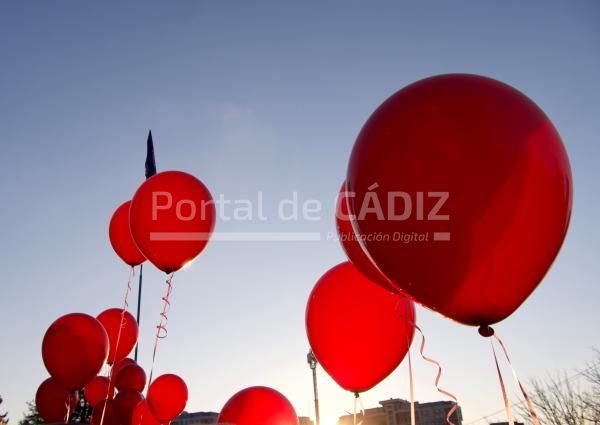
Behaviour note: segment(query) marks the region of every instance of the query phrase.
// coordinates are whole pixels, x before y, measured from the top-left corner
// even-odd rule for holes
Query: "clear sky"
[[[444,72],[476,72],[511,83],[534,99],[554,121],[566,144],[574,174],[574,211],[567,241],[544,283],[516,313],[496,328],[508,345],[521,376],[527,378],[558,370],[572,371],[592,358],[591,347],[600,347],[599,227],[600,93],[600,3],[594,0],[573,2],[501,1],[336,2],[151,0],[141,2],[27,1],[0,2],[0,224],[1,228],[0,265],[3,271],[0,352],[0,392],[14,424],[46,375],[39,349],[45,328],[58,316],[75,310],[94,314],[121,303],[128,272],[110,248],[106,228],[114,208],[131,196],[143,178],[145,139],[149,127],[154,132],[158,168],[186,170],[202,179],[215,196],[252,199],[262,190],[267,212],[295,191],[301,200],[314,199],[324,202],[321,221],[284,222],[277,220],[216,223],[218,231],[334,231],[333,204],[355,136],[373,109],[394,91],[417,79]],[[312,415],[311,378],[304,358],[308,349],[304,328],[304,307],[311,288],[322,273],[345,258],[336,240],[314,242],[212,242],[196,264],[176,275],[168,338],[160,344],[157,371],[179,373],[190,384],[189,410],[219,410],[230,395],[247,385],[270,385],[285,393],[302,415]],[[457,394],[467,423],[503,407],[488,342],[473,329],[458,325],[418,308],[418,319],[428,338],[428,352],[444,364],[443,385]],[[157,323],[164,277],[147,266],[140,346],[141,364],[148,368],[153,327]],[[320,371],[323,425],[334,425],[335,418],[352,408],[353,399]],[[366,407],[388,397],[408,397],[406,365],[364,396]],[[440,399],[433,387],[434,370],[416,359],[416,397],[423,401]]]

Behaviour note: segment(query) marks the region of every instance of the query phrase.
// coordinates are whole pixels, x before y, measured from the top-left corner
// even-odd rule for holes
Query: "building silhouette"
[[[488,425],[509,425],[509,422],[496,422],[495,423],[491,423]],[[516,421],[514,421],[514,425],[524,425],[524,423]]]
[[[171,425],[216,425],[219,417],[219,413],[213,412],[183,412],[181,415],[171,422]],[[314,425],[314,422],[308,417],[301,416],[298,417],[299,425]]]
[[[303,416],[299,416],[298,419],[298,421],[299,425],[314,425],[314,422],[308,417]]]
[[[411,421],[410,402],[402,399],[390,399],[379,402],[381,407],[365,409],[365,415],[363,419],[362,425],[410,425]],[[437,401],[424,403],[414,402],[416,425],[447,425],[447,415],[454,405],[454,403],[449,401]],[[451,416],[451,421],[456,425],[462,425],[462,413],[459,405],[457,409]],[[354,415],[346,415],[339,418],[338,425],[354,425]]]
[[[209,425],[216,424],[218,419],[219,414],[215,412],[195,412],[189,413],[184,411],[181,415],[171,422],[171,425]]]

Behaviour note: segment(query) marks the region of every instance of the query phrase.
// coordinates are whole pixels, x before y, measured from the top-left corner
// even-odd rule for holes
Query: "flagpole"
[[[147,141],[147,149],[145,165],[145,175],[146,179],[147,179],[156,174],[156,165],[154,151],[153,140],[151,130],[149,130]],[[143,279],[143,263],[139,270],[138,296],[137,305],[137,315],[136,320],[139,327],[140,322],[141,308],[142,291]],[[135,348],[134,359],[137,363],[138,355],[138,343]]]

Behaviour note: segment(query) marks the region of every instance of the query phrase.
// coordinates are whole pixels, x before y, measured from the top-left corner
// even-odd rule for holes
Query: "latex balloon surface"
[[[90,425],[122,425],[119,419],[116,414],[114,400],[106,400],[99,403],[93,408],[90,423]]]
[[[137,247],[132,237],[129,222],[129,212],[131,201],[127,201],[119,206],[112,216],[109,226],[109,236],[112,247],[120,258],[127,264],[133,267],[142,264],[146,259]]]
[[[40,385],[36,393],[35,400],[36,407],[39,414],[46,423],[59,422],[66,422],[67,415],[71,416],[74,410],[77,406],[78,398],[76,393],[68,390],[53,378],[48,378]]]
[[[347,204],[348,198],[344,183],[340,190],[336,206],[336,228],[341,245],[349,260],[364,274],[373,282],[379,285],[385,289],[392,292],[398,293],[400,292],[386,276],[378,270],[363,249],[359,240],[352,226]]]
[[[137,405],[133,412],[131,419],[131,425],[160,425],[160,423],[154,416],[154,415],[150,409],[146,400],[144,400]]]
[[[320,278],[310,295],[306,310],[306,329],[309,342],[315,356],[325,371],[344,389],[354,392],[363,392],[378,384],[398,366],[407,353],[413,338],[415,322],[414,303],[406,297],[392,293],[371,282],[351,262],[345,262],[332,268]]]
[[[130,212],[130,224],[133,237],[140,251],[159,269],[167,273],[175,272],[190,263],[204,250],[214,227],[216,212],[212,197],[205,185],[192,175],[177,171],[166,171],[155,175],[144,182],[133,197]]]
[[[116,376],[115,381],[116,388],[120,391],[126,389],[135,390],[141,393],[145,387],[146,383],[146,375],[143,369],[139,365],[135,364],[131,364],[124,367],[120,370]]]
[[[218,423],[223,423],[241,425],[298,425],[298,418],[292,405],[285,396],[272,388],[258,386],[246,388],[237,393],[227,401],[220,413]]]
[[[150,385],[147,398],[148,404],[155,418],[161,422],[169,422],[181,414],[186,407],[188,396],[188,389],[183,379],[176,375],[172,374],[164,374],[155,379]]]
[[[84,391],[85,398],[88,403],[93,407],[104,400],[108,399],[112,400],[114,396],[114,387],[110,385],[110,381],[109,378],[102,376],[96,376],[85,386]]]
[[[73,313],[60,317],[47,330],[42,343],[42,355],[44,363],[50,375],[66,388],[70,390],[80,390],[95,377],[100,371],[107,358],[109,346],[108,337],[101,323],[91,316],[81,313]]]
[[[129,389],[123,389],[125,390],[120,390],[114,399],[113,407],[115,416],[122,425],[133,425],[131,421],[134,411],[138,404],[144,400],[143,395],[137,391]]]
[[[347,190],[356,195],[349,199],[349,210],[356,218],[354,225],[371,259],[384,274],[415,301],[450,318],[467,325],[489,325],[502,320],[514,312],[538,285],[554,260],[565,237],[571,212],[572,180],[568,158],[560,137],[550,120],[534,102],[516,89],[490,78],[464,74],[449,74],[424,79],[402,89],[385,101],[371,116],[360,131],[350,158],[347,175]]]
[[[104,311],[97,316],[98,321],[102,324],[106,331],[109,338],[110,348],[108,358],[108,365],[125,358],[133,350],[137,342],[139,332],[136,320],[130,313],[119,308],[113,308]],[[121,326],[121,320],[123,320],[123,326]]]

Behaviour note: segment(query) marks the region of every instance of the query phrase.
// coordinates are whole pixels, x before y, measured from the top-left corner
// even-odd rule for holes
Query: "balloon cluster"
[[[103,312],[96,318],[80,313],[68,314],[56,320],[48,329],[42,342],[42,355],[44,363],[51,376],[39,386],[36,396],[36,403],[39,413],[46,422],[67,422],[78,402],[78,391],[84,389],[85,400],[93,407],[91,422],[96,425],[150,425],[168,423],[184,410],[188,396],[186,384],[178,375],[164,374],[149,383],[146,399],[142,394],[146,386],[146,373],[135,361],[127,357],[136,346],[139,332],[136,320],[126,309],[113,308]],[[144,182],[138,189],[132,199],[118,206],[109,223],[109,236],[112,247],[121,259],[132,268],[141,264],[147,259],[163,272],[171,274],[190,263],[202,252],[208,242],[215,220],[215,209],[210,192],[199,180],[189,174],[177,171],[167,171],[155,175]],[[107,376],[99,375],[105,363],[111,368]],[[125,306],[130,288],[129,283]]]
[[[93,407],[92,423],[96,425],[138,425],[142,422],[156,424],[169,422],[182,412],[187,401],[187,386],[180,377],[170,374],[160,376],[150,384],[147,401],[142,393],[146,385],[146,373],[134,360],[126,357],[136,345],[138,336],[138,326],[132,315],[126,311],[114,308],[106,310],[95,318],[83,313],[68,314],[57,319],[47,330],[42,343],[42,355],[44,363],[51,376],[40,385],[36,394],[36,406],[41,417],[47,422],[67,422],[79,402],[78,391],[84,389],[85,400]],[[111,367],[108,377],[99,375],[105,363]],[[148,407],[137,407],[141,404]]]
[[[139,187],[131,200],[124,203],[114,212],[109,228],[110,241],[115,251],[124,262],[132,267],[141,264],[147,259],[164,273],[173,273],[190,264],[206,247],[215,224],[216,211],[212,196],[204,184],[194,176],[180,171],[165,171],[152,176]]]
[[[512,87],[487,77],[465,74],[447,74],[424,79],[401,89],[379,106],[364,125],[355,142],[337,204],[336,222],[339,238],[350,262],[336,266],[320,278],[310,296],[306,311],[306,326],[309,342],[318,361],[341,387],[357,393],[370,388],[390,373],[402,360],[410,343],[414,327],[414,301],[459,323],[478,327],[482,336],[493,336],[495,331],[489,326],[510,316],[537,287],[553,262],[564,240],[570,218],[572,199],[572,179],[568,158],[559,135],[549,119],[533,101]]]

